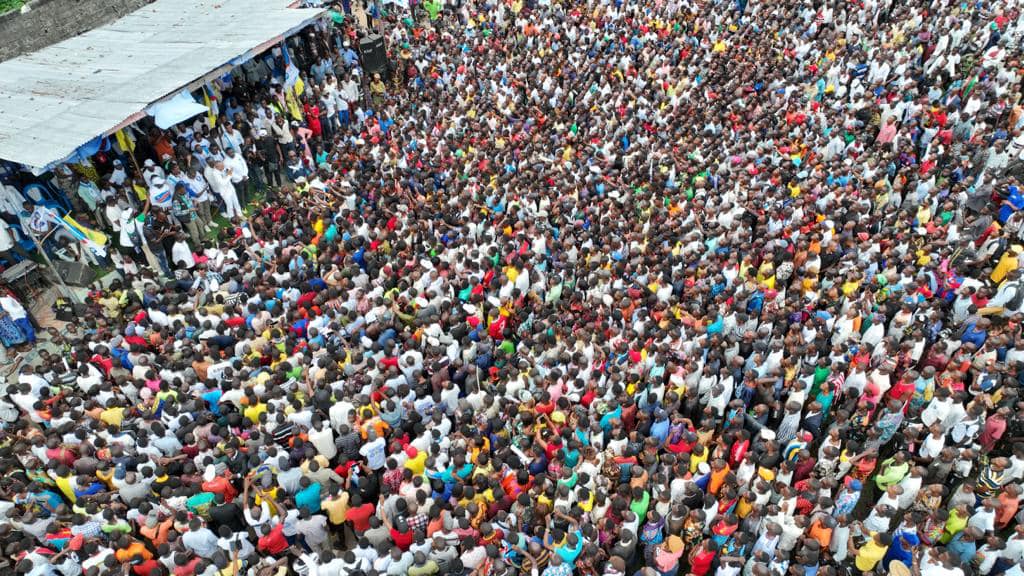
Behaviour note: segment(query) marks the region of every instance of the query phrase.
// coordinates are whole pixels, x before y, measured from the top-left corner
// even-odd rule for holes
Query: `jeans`
[[[261,192],[265,189],[265,184],[263,175],[264,173],[264,167],[256,165],[252,167],[250,174],[252,175],[252,179],[253,185],[256,191]]]
[[[342,126],[348,126],[350,122],[350,113],[348,109],[339,111],[339,120]]]
[[[235,189],[239,204],[243,207],[247,204],[249,199],[248,194],[248,187],[249,179],[245,178],[238,182],[233,183]]]
[[[334,118],[330,116],[325,115],[320,118],[320,122],[321,126],[323,139],[328,141],[333,138],[333,134],[335,130],[334,123]]]
[[[264,169],[267,184],[276,187],[280,187],[282,184],[282,179],[279,165],[275,163],[268,163],[262,167]]]
[[[212,223],[212,218],[210,206],[210,200],[200,202],[196,202],[196,210],[201,226],[206,227]]]
[[[168,264],[167,256],[162,246],[157,245],[151,248],[151,252],[155,258],[162,272],[164,277],[173,277],[173,275]]]

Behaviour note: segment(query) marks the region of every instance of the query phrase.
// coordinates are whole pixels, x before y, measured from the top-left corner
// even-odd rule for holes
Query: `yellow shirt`
[[[410,470],[413,474],[413,476],[420,476],[424,474],[425,470],[425,462],[428,454],[424,451],[419,451],[415,458],[410,458],[405,462],[404,467]]]
[[[709,452],[706,448],[702,455],[691,454],[690,463],[690,470],[691,474],[695,474],[700,463],[707,462],[709,456]]]
[[[508,266],[505,270],[505,274],[508,279],[510,283],[514,283],[518,277],[519,272],[516,268],[512,266]]]
[[[231,576],[234,574],[242,574],[242,560],[238,559],[233,562],[235,565],[234,569],[230,564],[226,567],[222,569],[218,572],[218,576]]]
[[[275,487],[270,490],[265,490],[264,493],[271,499],[277,500],[278,487]],[[265,500],[261,497],[258,492],[254,494],[254,501],[257,506],[261,506]],[[268,505],[273,509],[273,505],[268,501]]]
[[[57,486],[66,497],[74,504],[77,500],[71,481],[72,477],[70,476],[62,477],[58,475],[55,479]]]
[[[248,418],[252,423],[259,423],[259,415],[267,411],[267,406],[263,403],[258,403],[244,409],[243,413],[244,417]]]
[[[347,492],[341,491],[336,498],[329,498],[321,502],[321,508],[327,512],[328,518],[331,524],[336,525],[340,525],[344,523],[346,514],[349,508],[349,496]]]
[[[873,570],[886,554],[888,547],[877,544],[874,539],[875,532],[871,532],[871,537],[866,544],[861,547],[857,553],[855,563],[858,569],[865,572]]]
[[[100,420],[109,425],[112,425],[120,427],[123,421],[125,408],[115,407],[113,408],[109,408],[100,413]]]
[[[112,488],[111,482],[113,478],[114,471],[112,467],[105,472],[102,470],[97,470],[96,475],[97,479],[106,484],[108,488]]]
[[[1019,267],[1017,256],[1012,250],[1007,250],[1000,259],[997,265],[991,274],[990,278],[997,284],[1001,283],[1009,272],[1018,268]]]

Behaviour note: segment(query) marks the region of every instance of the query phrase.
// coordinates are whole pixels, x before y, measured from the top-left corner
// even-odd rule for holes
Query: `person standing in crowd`
[[[248,203],[249,172],[249,168],[247,163],[241,152],[233,148],[228,148],[223,163],[225,168],[229,169],[231,183],[235,189],[236,199],[236,204],[243,206]]]
[[[242,210],[237,193],[236,182],[243,182],[233,173],[233,167],[224,161],[220,160],[213,161],[213,165],[209,167],[206,176],[207,181],[212,191],[218,195],[224,207],[223,213],[226,218],[231,219],[242,216]]]
[[[282,158],[278,144],[265,128],[261,128],[258,132],[258,137],[256,143],[258,150],[258,157],[265,174],[265,181],[268,186],[279,188],[282,184],[281,172],[282,166]]]
[[[188,193],[193,202],[195,213],[199,220],[198,224],[202,227],[202,231],[207,232],[218,225],[213,220],[210,207],[211,205],[210,188],[202,173],[195,164],[189,166],[185,180],[188,187]]]

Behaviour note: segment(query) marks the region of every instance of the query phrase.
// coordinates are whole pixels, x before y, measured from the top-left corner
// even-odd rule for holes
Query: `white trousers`
[[[234,191],[230,191],[221,195],[225,203],[225,215],[229,220],[235,217],[243,218],[242,208],[239,203],[237,195]]]

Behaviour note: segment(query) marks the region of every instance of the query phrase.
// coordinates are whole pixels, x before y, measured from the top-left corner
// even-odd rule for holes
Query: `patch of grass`
[[[20,9],[25,3],[25,0],[0,0],[0,14]]]
[[[220,226],[215,227],[205,233],[206,240],[216,241],[221,230],[231,226],[230,221],[224,217],[222,213],[214,207],[212,210],[213,221]],[[243,208],[243,212],[247,217],[251,217],[263,206],[266,195],[265,192],[252,192],[250,196],[250,200]]]

